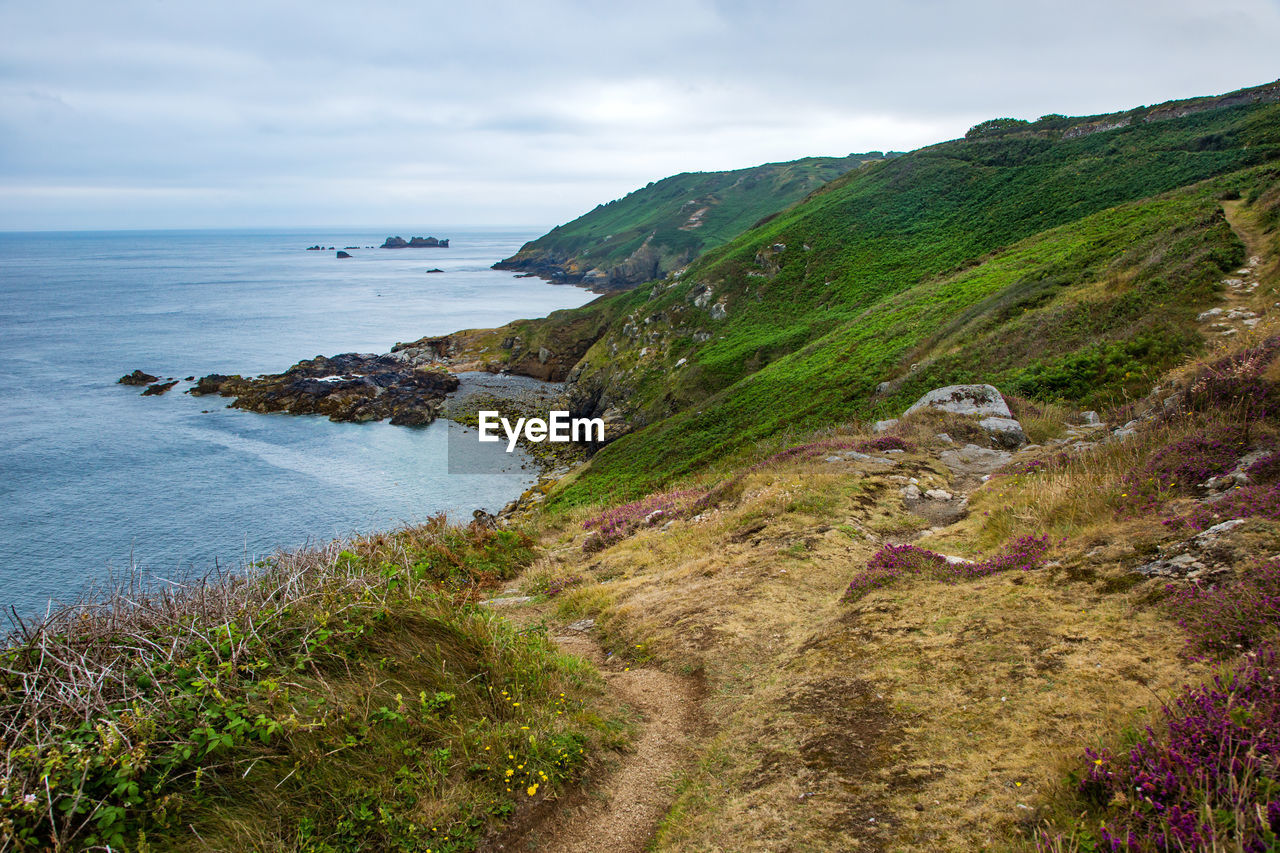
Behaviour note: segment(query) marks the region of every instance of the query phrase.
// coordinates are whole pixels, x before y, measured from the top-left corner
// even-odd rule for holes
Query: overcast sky
[[[955,137],[986,117],[1097,113],[1270,82],[1280,75],[1280,0],[1077,0],[1073,2],[878,0],[563,2],[325,2],[129,0],[0,0],[0,228],[68,228],[557,224],[657,178],[682,171],[729,169],[811,155],[912,148]]]

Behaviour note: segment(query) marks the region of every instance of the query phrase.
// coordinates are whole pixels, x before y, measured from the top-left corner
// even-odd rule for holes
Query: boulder
[[[352,257],[348,252],[343,250],[336,251],[336,258],[342,259],[344,258],[348,258]]]
[[[989,474],[1006,464],[1012,459],[1012,455],[1006,451],[983,448],[973,444],[969,444],[960,449],[942,451],[939,455],[939,459],[954,472],[962,474]]]
[[[196,385],[186,392],[195,396],[200,396],[219,393],[224,385],[233,380],[238,381],[242,378],[238,375],[209,374],[197,380]]]
[[[1014,449],[1027,443],[1027,438],[1019,422],[1011,417],[985,417],[978,424],[987,432],[995,445],[1003,448]]]
[[[159,377],[149,374],[137,369],[131,373],[123,376],[117,380],[117,384],[121,384],[131,386],[142,386],[157,382]]]
[[[910,414],[926,408],[935,408],[958,414],[1011,419],[1011,413],[999,391],[993,386],[985,384],[976,385],[957,385],[936,389],[927,393],[908,409],[905,414]]]
[[[894,427],[898,423],[898,419],[889,419],[885,420],[876,421],[873,426],[873,432],[880,433],[886,432]]]

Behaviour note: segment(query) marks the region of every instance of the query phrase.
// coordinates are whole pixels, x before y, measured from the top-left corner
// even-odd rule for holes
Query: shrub
[[[983,561],[969,562],[947,557],[937,553],[911,545],[886,545],[875,554],[862,571],[856,574],[844,593],[843,600],[849,602],[858,600],[872,590],[888,586],[905,576],[923,576],[945,583],[956,583],[1010,570],[1032,570],[1041,566],[1049,546],[1048,537],[1024,536],[1007,546],[1004,551]]]
[[[587,684],[578,665],[556,654],[543,637],[525,634],[469,603],[481,582],[509,574],[532,559],[532,541],[513,531],[452,527],[439,517],[424,525],[278,556],[246,572],[151,589],[133,577],[112,596],[72,606],[35,625],[19,624],[0,649],[0,849],[187,849],[197,832],[211,849],[409,849],[428,839],[436,849],[471,849],[495,817],[508,814],[529,787],[552,787],[575,773],[590,743],[566,711]]]
[[[984,121],[970,128],[965,134],[965,138],[970,140],[1001,135],[1023,128],[1029,124],[1026,120],[1004,117]]]
[[[1186,689],[1175,705],[1164,709],[1159,725],[1150,728],[1125,756],[1104,749],[1087,749],[1085,770],[1077,776],[1076,792],[1089,810],[1070,835],[1086,849],[1117,851],[1276,850],[1280,839],[1280,683],[1274,678],[1280,664],[1274,649],[1266,647],[1253,654],[1229,674],[1217,677],[1209,684]],[[1062,849],[1062,834],[1043,833],[1039,841],[1040,850]]]
[[[1176,495],[1190,493],[1195,486],[1207,479],[1230,470],[1247,449],[1247,440],[1242,430],[1234,426],[1212,428],[1204,435],[1192,435],[1161,447],[1149,456],[1141,466],[1125,475],[1122,480],[1126,491],[1122,495],[1137,509],[1152,509]]]
[[[1280,624],[1280,564],[1273,560],[1259,560],[1245,567],[1239,581],[1206,586],[1197,585],[1172,587],[1168,607],[1177,618],[1179,625],[1187,632],[1189,649],[1194,652],[1224,657],[1255,646],[1272,635]]]
[[[1280,479],[1280,451],[1267,454],[1252,464],[1245,472],[1254,483],[1273,483]]]
[[[1172,517],[1163,522],[1167,526],[1176,528],[1185,527],[1203,530],[1228,519],[1258,517],[1276,520],[1280,518],[1280,484],[1239,487],[1234,489],[1216,502],[1200,504],[1185,515]]]
[[[584,528],[595,533],[584,542],[584,549],[588,551],[600,550],[625,538],[641,527],[653,525],[656,521],[688,516],[693,505],[703,494],[700,490],[687,489],[655,493],[639,500],[607,509],[585,521]]]

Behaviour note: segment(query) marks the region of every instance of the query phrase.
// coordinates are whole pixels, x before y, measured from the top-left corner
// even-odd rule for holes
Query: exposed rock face
[[[1229,572],[1229,567],[1238,557],[1232,553],[1230,540],[1232,531],[1246,523],[1244,519],[1232,519],[1213,526],[1191,538],[1162,548],[1162,556],[1156,559],[1135,567],[1134,571],[1145,576],[1182,577],[1196,578]]]
[[[413,237],[406,242],[401,236],[388,237],[380,247],[386,249],[409,248],[449,248],[449,239],[438,239],[434,237]]]
[[[190,393],[199,395],[213,393],[236,398],[233,407],[259,412],[286,412],[296,414],[324,414],[334,421],[372,421],[388,419],[396,425],[426,425],[436,418],[445,395],[457,389],[459,382],[453,375],[440,371],[419,369],[406,359],[395,356],[348,353],[302,361],[283,373],[248,379],[216,374],[202,377]]]
[[[117,384],[121,384],[131,386],[142,386],[157,382],[159,377],[144,372],[136,368],[132,373],[123,376],[117,380]]]

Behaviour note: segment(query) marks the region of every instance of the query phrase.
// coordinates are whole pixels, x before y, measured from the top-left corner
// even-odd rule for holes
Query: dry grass
[[[700,519],[644,531],[585,559],[575,551],[570,521],[560,531],[559,553],[545,571],[572,565],[592,580],[560,599],[561,619],[595,615],[610,645],[622,654],[637,644],[667,667],[704,672],[709,687],[706,716],[720,724],[681,779],[675,801],[659,832],[655,849],[679,851],[809,849],[969,850],[1017,845],[1034,827],[1069,762],[1118,728],[1136,723],[1200,671],[1179,658],[1183,642],[1163,615],[1148,607],[1148,589],[1111,582],[1142,560],[1134,545],[1168,536],[1155,518],[1119,519],[1123,476],[1155,448],[1192,428],[1187,424],[1168,424],[1128,441],[1107,443],[1048,473],[994,478],[974,496],[969,517],[920,541],[951,554],[988,555],[1013,535],[1051,533],[1056,542],[1049,569],[948,586],[917,581],[872,593],[853,606],[838,603],[844,587],[884,540],[910,541],[924,524],[905,510],[894,477],[916,477],[923,488],[948,485],[949,472],[933,456],[943,445],[929,441],[941,423],[923,419],[905,433],[927,444],[892,468],[817,460],[776,463],[743,478],[740,495]]]

